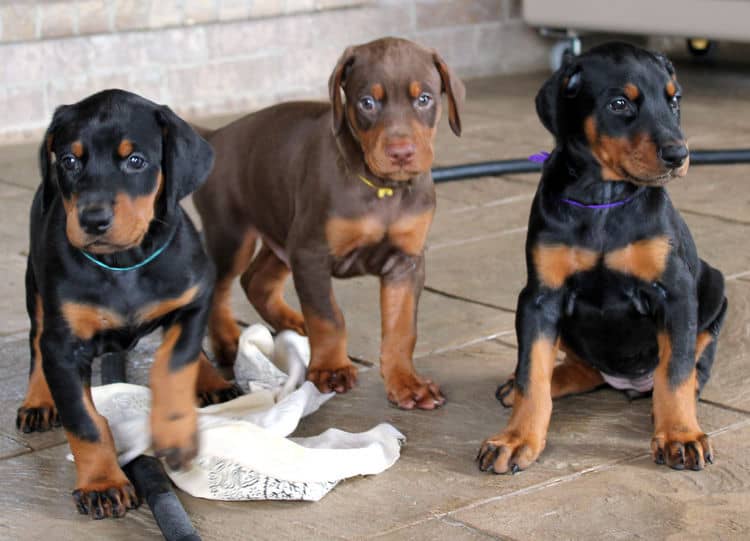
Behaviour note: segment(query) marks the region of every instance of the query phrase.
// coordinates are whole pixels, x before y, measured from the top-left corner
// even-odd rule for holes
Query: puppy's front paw
[[[43,432],[61,426],[59,415],[56,407],[51,403],[30,407],[22,406],[17,409],[16,425],[17,429],[25,433],[38,432]]]
[[[325,393],[334,391],[338,393],[344,393],[353,388],[357,381],[357,369],[349,360],[347,364],[341,367],[329,369],[325,367],[307,369],[307,380],[313,382],[320,391]]]
[[[205,407],[209,405],[224,403],[240,396],[244,395],[244,391],[235,383],[228,383],[225,387],[208,390],[199,391],[197,395],[199,407]]]
[[[506,430],[484,441],[479,451],[476,459],[480,470],[499,474],[508,472],[515,473],[525,469],[535,461],[545,447],[545,440],[532,434],[523,434],[515,430]]]
[[[656,464],[665,464],[675,469],[682,470],[686,468],[697,471],[703,469],[705,465],[713,463],[713,453],[709,438],[706,434],[699,431],[687,431],[683,432],[671,431],[654,434],[651,444],[652,455]]]
[[[396,375],[386,378],[385,384],[388,400],[400,408],[408,410],[417,409],[431,410],[442,406],[446,400],[440,390],[438,385],[434,383],[429,379],[423,379],[415,373],[405,373]]]
[[[172,413],[166,419],[152,418],[152,444],[155,456],[165,459],[168,466],[173,470],[178,470],[187,468],[192,460],[197,455],[198,449],[197,415],[194,409],[188,412]]]
[[[133,486],[123,475],[123,479],[99,482],[92,486],[77,487],[72,494],[77,508],[80,514],[89,515],[96,520],[110,517],[115,518],[123,517],[128,510],[137,508],[141,504]]]

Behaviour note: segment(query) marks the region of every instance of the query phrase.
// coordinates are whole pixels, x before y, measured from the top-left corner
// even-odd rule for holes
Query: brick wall
[[[74,102],[99,89],[117,87],[129,89],[191,117],[251,110],[283,99],[325,97],[328,75],[344,47],[386,35],[403,36],[436,48],[463,78],[545,68],[548,45],[520,20],[520,0],[38,0],[0,0],[0,112],[0,143],[38,139],[57,104]]]

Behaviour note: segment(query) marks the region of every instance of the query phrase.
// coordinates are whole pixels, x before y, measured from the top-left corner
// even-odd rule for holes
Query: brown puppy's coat
[[[382,324],[381,370],[389,399],[401,407],[431,409],[445,402],[436,384],[417,375],[411,361],[416,338],[416,310],[424,279],[424,244],[434,212],[435,196],[430,170],[433,159],[433,141],[441,110],[440,93],[448,94],[450,125],[460,135],[460,112],[465,89],[437,53],[402,39],[387,38],[346,49],[334,70],[329,81],[331,103],[298,102],[281,104],[252,114],[206,136],[216,151],[216,165],[207,183],[193,198],[203,220],[208,251],[217,265],[218,279],[210,323],[210,333],[216,353],[226,366],[234,363],[239,332],[229,307],[229,287],[238,274],[248,298],[262,317],[277,330],[292,329],[310,337],[312,357],[307,377],[322,390],[347,391],[356,382],[356,369],[347,356],[344,318],[334,298],[331,279],[370,274],[380,276]],[[283,283],[291,271],[302,308],[301,315],[283,301]],[[262,246],[253,259],[256,239],[262,239]]]

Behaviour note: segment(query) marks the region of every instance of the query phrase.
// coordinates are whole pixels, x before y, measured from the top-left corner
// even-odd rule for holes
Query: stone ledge
[[[373,0],[273,0],[0,0],[0,43],[19,42],[113,33],[124,31],[148,30],[273,17],[359,6],[373,3]]]

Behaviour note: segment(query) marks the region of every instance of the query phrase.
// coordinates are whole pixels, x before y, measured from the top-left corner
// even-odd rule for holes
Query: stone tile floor
[[[450,402],[437,412],[403,412],[387,406],[377,368],[362,371],[360,385],[351,393],[336,398],[301,424],[298,435],[316,434],[330,426],[359,431],[384,420],[393,423],[409,438],[399,463],[381,475],[344,481],[319,503],[216,503],[179,494],[203,539],[553,539],[656,538],[750,539],[750,368],[750,214],[749,165],[694,167],[686,179],[674,182],[668,189],[691,228],[702,256],[726,273],[730,307],[713,374],[698,410],[703,427],[714,436],[716,463],[702,472],[678,472],[653,464],[648,455],[651,425],[649,400],[631,401],[609,389],[556,402],[546,449],[539,462],[518,476],[496,476],[480,473],[473,462],[480,441],[506,423],[509,413],[494,400],[493,391],[513,370],[516,355],[513,322],[516,296],[524,280],[523,248],[528,210],[538,175],[515,175],[443,184],[438,187],[438,213],[429,239],[427,285],[420,307],[417,364],[421,371],[441,382]],[[63,459],[68,449],[61,431],[27,436],[14,431],[15,410],[25,393],[28,359],[23,284],[27,238],[27,210],[38,179],[33,145],[0,148],[0,246],[3,250],[0,310],[4,323],[0,340],[0,539],[125,539],[158,538],[158,530],[146,506],[118,521],[92,521],[76,514],[69,495],[74,483],[74,466]],[[438,165],[522,156],[550,147],[550,139],[536,119],[532,99],[545,74],[470,81],[462,138],[455,139],[443,123],[437,145]],[[750,74],[745,67],[681,67],[684,88],[683,119],[693,149],[750,146]],[[337,282],[335,291],[347,317],[351,354],[376,363],[379,339],[378,286],[373,278]],[[130,373],[136,382],[144,382],[148,368],[144,361],[156,342],[148,338],[131,357]],[[238,317],[251,323],[258,319],[237,288],[233,298]],[[227,119],[208,119],[207,124],[219,125]]]

